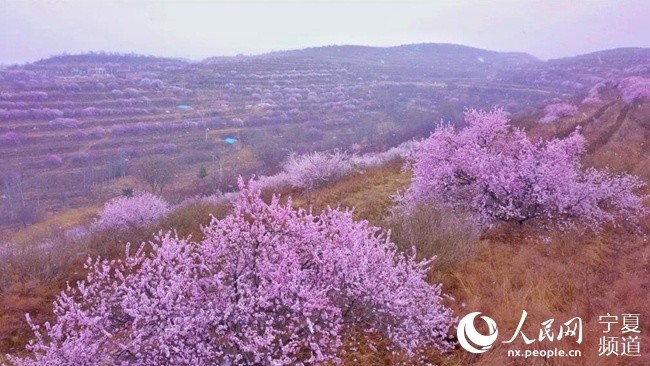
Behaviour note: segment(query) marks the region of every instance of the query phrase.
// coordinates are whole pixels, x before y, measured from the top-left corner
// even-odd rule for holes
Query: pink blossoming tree
[[[294,187],[302,188],[309,196],[314,189],[343,177],[352,170],[352,165],[348,154],[338,151],[331,153],[317,151],[301,155],[291,154],[285,164],[284,169],[287,175],[289,183]]]
[[[618,82],[618,89],[620,90],[622,98],[626,104],[632,104],[636,101],[641,101],[645,100],[650,99],[650,78],[638,77],[630,77],[623,79]]]
[[[577,107],[571,104],[563,103],[556,103],[547,105],[544,110],[546,115],[540,120],[540,123],[549,123],[554,121],[560,118],[573,116],[578,113]]]
[[[386,236],[364,221],[354,222],[350,212],[329,209],[316,216],[303,210],[294,210],[290,202],[282,206],[276,196],[269,205],[264,203],[258,193],[243,185],[240,179],[241,192],[234,203],[234,213],[222,219],[215,219],[204,229],[205,239],[199,244],[168,233],[128,255],[124,261],[88,260],[90,272],[86,280],[62,293],[55,302],[56,324],[33,327],[37,337],[28,347],[32,357],[11,360],[18,366],[53,365],[268,365],[323,364],[338,362],[343,342],[354,342],[357,334],[366,343],[375,344],[370,334],[383,335],[389,342],[389,349],[417,358],[425,348],[445,351],[452,345],[446,340],[453,318],[449,309],[441,305],[440,285],[430,285],[424,279],[430,262],[419,262],[398,252]]]
[[[487,112],[474,110],[467,111],[464,117],[469,126],[459,131],[448,125],[441,126],[427,139],[417,146],[409,161],[414,174],[411,185],[401,199],[406,207],[422,202],[433,201],[450,207],[463,209],[473,213],[479,222],[490,225],[500,221],[511,221],[522,223],[532,219],[565,228],[580,222],[596,230],[603,222],[611,222],[621,218],[633,222],[647,213],[642,203],[642,198],[633,193],[644,185],[637,177],[625,174],[616,175],[606,171],[593,169],[581,170],[580,158],[585,149],[585,140],[577,131],[565,139],[555,139],[545,142],[531,142],[522,130],[509,126],[506,114],[501,108]]]
[[[93,223],[93,229],[98,230],[123,230],[131,228],[140,228],[145,227],[154,223],[165,215],[168,211],[168,204],[163,199],[146,192],[144,192],[131,197],[122,197],[116,198],[106,203],[104,208],[100,215],[99,219]]]

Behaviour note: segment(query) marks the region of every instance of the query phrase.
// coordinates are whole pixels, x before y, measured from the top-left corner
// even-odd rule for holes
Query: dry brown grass
[[[305,197],[300,196],[293,192],[294,205],[298,207],[306,207],[311,206],[316,213],[329,206],[338,207],[342,209],[354,209],[353,215],[354,219],[365,219],[374,225],[381,225],[389,213],[394,204],[392,197],[397,191],[405,189],[410,180],[410,174],[402,172],[402,162],[396,161],[381,167],[369,170],[363,173],[356,173],[352,174],[333,185],[314,190],[310,205]]]
[[[30,330],[26,322],[25,313],[29,313],[33,320],[38,324],[52,320],[52,311],[45,304],[51,305],[52,301],[59,292],[59,288],[48,283],[36,280],[31,280],[23,282],[16,282],[2,292],[2,296],[0,296],[0,329],[0,349],[5,353],[15,353],[23,350],[26,340],[31,337]]]
[[[474,257],[481,232],[479,228],[464,217],[450,213],[446,210],[441,209],[429,204],[422,204],[408,210],[401,210],[394,212],[385,220],[386,224],[381,226],[391,230],[391,239],[397,246],[401,250],[408,253],[415,247],[418,259],[426,259],[436,257],[434,264],[437,272],[446,272],[452,270],[459,263]]]
[[[81,224],[90,223],[93,217],[102,208],[99,206],[91,206],[76,209],[72,209],[56,214],[52,214],[48,216],[43,220],[27,227],[19,230],[11,235],[7,235],[7,242],[26,245],[38,240],[48,238],[51,234],[53,230],[57,230],[64,229]]]
[[[583,162],[587,166],[591,166],[601,169],[606,167],[616,172],[626,172],[636,174],[646,182],[650,182],[650,131],[650,103],[636,104],[628,106],[619,100],[615,100],[599,108],[591,108],[584,110],[584,114],[580,115],[554,123],[544,125],[526,122],[528,134],[534,138],[549,138],[557,136],[566,137],[580,125],[581,132],[587,140],[587,154]]]
[[[65,288],[66,282],[74,283],[84,277],[83,264],[88,255],[99,252],[90,247],[85,243],[56,242],[49,248],[33,247],[18,248],[10,253],[4,253],[0,259],[0,353],[17,352],[23,349],[26,343],[33,335],[25,319],[25,313],[29,313],[38,324],[53,320],[52,302],[57,294]],[[117,249],[112,245],[112,252],[117,253]],[[103,246],[101,250],[106,251],[107,246]]]
[[[642,236],[625,229],[606,228],[599,234],[576,231],[563,233],[535,230],[528,226],[522,227],[505,225],[488,233],[487,237],[472,245],[467,245],[468,254],[475,249],[476,255],[450,261],[452,266],[438,266],[434,263],[428,280],[442,283],[444,292],[452,297],[449,304],[459,316],[475,311],[483,312],[497,321],[502,339],[507,339],[513,334],[524,309],[529,313],[524,331],[530,338],[537,336],[542,321],[554,318],[557,324],[579,315],[584,322],[583,344],[578,345],[569,340],[550,344],[561,349],[581,349],[582,358],[530,358],[525,360],[507,357],[507,350],[516,347],[497,343],[487,354],[473,355],[463,350],[456,350],[447,355],[431,355],[437,364],[490,366],[497,365],[650,365],[650,299],[649,246]],[[576,118],[554,126],[535,126],[530,132],[533,136],[546,137],[569,132],[580,123],[590,146],[584,163],[600,168],[608,167],[614,171],[629,171],[650,182],[649,119],[650,105],[632,107],[622,116],[624,105],[614,103],[601,111],[597,121],[586,121]],[[373,223],[386,225],[385,218],[391,203],[385,199],[408,184],[409,176],[393,166],[362,176],[352,176],[342,182],[314,193],[313,200],[315,209],[338,201],[344,206],[357,206],[356,217],[369,219]],[[598,341],[603,332],[598,316],[611,314],[640,313],[642,358],[598,356]],[[408,364],[400,357],[362,348],[344,357],[347,365],[383,365]],[[427,238],[430,234],[416,220],[413,237]],[[650,233],[650,218],[646,218],[641,227],[641,233]],[[441,225],[433,214],[431,218],[420,217],[421,223],[430,219],[432,226]],[[401,241],[400,234],[393,226],[396,241]],[[445,245],[433,239],[433,248]],[[419,249],[425,251],[429,245],[421,243]],[[536,348],[546,348],[544,343],[537,343]],[[306,205],[306,201],[296,200],[298,204]]]
[[[199,241],[203,239],[203,234],[201,230],[201,226],[205,226],[209,224],[212,216],[219,218],[225,217],[230,210],[230,205],[226,203],[222,204],[204,203],[196,203],[174,210],[163,219],[156,227],[160,230],[165,231],[174,230],[182,237],[187,237],[191,236],[194,240]]]
[[[598,234],[575,231],[563,233],[554,232],[546,233],[531,228],[505,225],[493,231],[477,244],[477,255],[456,263],[450,270],[433,266],[429,279],[433,282],[441,282],[445,293],[454,298],[448,303],[459,316],[479,310],[497,321],[502,339],[507,339],[513,334],[523,310],[529,313],[524,331],[531,339],[536,336],[542,321],[554,318],[558,324],[579,315],[584,321],[584,342],[580,345],[569,342],[551,344],[564,349],[580,349],[583,357],[573,358],[538,358],[520,359],[507,357],[507,350],[514,347],[497,343],[490,351],[481,355],[474,355],[458,349],[445,356],[441,355],[433,356],[438,364],[490,366],[497,365],[650,365],[650,275],[649,271],[650,247],[643,237],[624,229],[607,228]],[[624,105],[614,103],[597,115],[599,121],[575,119],[552,125],[534,126],[529,133],[534,136],[547,137],[570,132],[578,124],[583,125],[583,131],[589,142],[586,164],[600,168],[608,167],[614,171],[629,171],[650,182],[650,133],[650,105],[634,106],[623,114]],[[598,341],[602,333],[602,325],[598,324],[599,315],[631,313],[641,314],[641,357],[598,357]],[[395,365],[397,361],[366,348],[345,358],[348,365]],[[646,218],[641,227],[641,233],[650,233],[650,218]],[[546,348],[542,342],[536,346]]]
[[[89,237],[79,240],[72,240],[65,237],[63,229],[58,226],[50,226],[45,229],[31,232],[34,240],[29,241],[29,235],[24,236],[27,242],[19,244],[6,251],[0,251],[0,354],[20,352],[33,335],[25,319],[25,313],[29,313],[37,324],[53,320],[52,303],[56,295],[65,288],[67,282],[73,283],[84,278],[83,264],[88,257],[119,258],[124,256],[126,243],[139,243],[151,240],[156,233],[174,228],[180,236],[191,236],[197,240],[201,239],[201,226],[210,223],[210,215],[221,218],[229,211],[229,206],[203,203],[189,205],[173,211],[163,220],[155,226],[143,229],[134,229],[124,232],[103,231],[92,233]],[[46,245],[35,245],[46,237],[50,240]]]
[[[463,350],[456,350],[444,356],[431,352],[431,359],[442,365],[474,365],[478,366],[509,365],[650,365],[650,354],[644,350],[640,358],[598,356],[598,339],[603,333],[597,317],[607,314],[640,313],[642,348],[650,342],[650,304],[648,264],[650,249],[642,239],[628,232],[610,229],[598,235],[576,233],[552,234],[549,242],[541,243],[537,232],[515,227],[502,227],[479,242],[475,256],[446,268],[433,267],[429,275],[430,282],[442,282],[444,292],[452,297],[448,303],[459,317],[474,311],[480,311],[494,319],[499,326],[500,338],[493,348],[483,355],[473,355]],[[538,342],[529,347],[500,344],[513,334],[523,311],[529,312],[523,332],[531,339],[538,335],[541,322],[553,317],[556,326],[576,316],[581,317],[584,322],[583,344],[578,345],[571,340],[551,343]],[[519,348],[543,349],[557,347],[561,349],[580,349],[583,357],[573,358],[530,358],[526,360],[507,357],[507,350]],[[403,364],[392,356],[365,348],[346,357],[347,365],[386,365]]]

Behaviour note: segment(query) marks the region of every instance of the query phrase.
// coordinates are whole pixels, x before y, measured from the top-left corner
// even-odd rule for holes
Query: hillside
[[[298,153],[339,148],[353,152],[381,151],[414,137],[426,136],[440,120],[459,122],[465,107],[486,108],[501,104],[518,119],[535,113],[545,105],[559,101],[574,102],[596,83],[632,76],[648,76],[648,49],[620,49],[544,63],[527,54],[497,52],[450,44],[417,44],[392,47],[333,46],[278,52],[265,55],[210,59],[200,62],[127,54],[93,53],[82,55],[62,55],[21,66],[11,66],[0,71],[0,146],[3,193],[0,230],[6,237],[26,226],[55,217],[61,212],[85,211],[129,190],[145,190],[148,185],[136,174],[153,158],[165,157],[174,162],[173,179],[163,193],[171,202],[179,202],[186,196],[233,189],[237,175],[273,174],[291,150]],[[205,180],[195,178],[202,166],[207,170]],[[234,144],[225,143],[226,138],[237,140]],[[597,67],[592,64],[600,57]]]
[[[56,56],[31,64],[9,67],[0,72],[0,147],[2,171],[11,175],[11,186],[23,192],[24,201],[19,205],[24,217],[20,219],[15,203],[3,202],[13,208],[0,215],[0,231],[13,231],[55,213],[100,203],[126,189],[141,188],[133,173],[150,157],[164,155],[176,162],[176,180],[168,192],[169,199],[180,200],[187,189],[200,167],[205,166],[210,176],[196,192],[232,189],[237,174],[267,174],[273,172],[290,151],[302,152],[355,146],[356,151],[381,150],[416,136],[424,136],[440,118],[454,120],[466,105],[485,106],[510,103],[513,111],[523,110],[525,105],[564,95],[562,91],[551,88],[540,90],[502,85],[487,78],[497,68],[512,66],[529,58],[451,45],[411,45],[386,49],[348,47],[298,51],[251,57],[220,58],[198,63],[148,56],[96,53]],[[230,136],[239,142],[231,147],[223,141]],[[381,66],[380,55],[387,60]],[[328,57],[333,52],[342,57]]]
[[[578,114],[550,124],[542,125],[532,122],[521,122],[529,127],[529,132],[531,136],[543,138],[566,137],[578,127],[588,140],[585,163],[589,166],[600,168],[610,167],[613,172],[629,172],[641,177],[645,182],[650,182],[650,128],[650,103],[644,102],[636,102],[630,105],[624,102],[615,90],[608,89],[606,93],[609,98],[604,100],[601,105],[593,106],[582,106]]]
[[[599,356],[599,338],[602,332],[600,316],[608,314],[641,313],[641,329],[649,329],[650,310],[646,304],[650,302],[650,274],[648,270],[650,217],[645,217],[639,232],[610,227],[599,233],[577,230],[564,233],[537,229],[533,226],[503,225],[472,241],[461,225],[452,229],[436,220],[426,221],[440,225],[420,233],[420,241],[403,243],[407,251],[413,243],[420,253],[441,255],[430,272],[431,282],[441,282],[450,296],[449,303],[459,316],[472,311],[481,311],[493,318],[497,324],[510,324],[506,329],[499,328],[500,334],[513,334],[523,308],[529,312],[525,333],[535,335],[538,330],[534,325],[552,317],[557,321],[579,316],[583,319],[584,341],[578,348],[582,353],[581,358],[515,359],[507,355],[508,345],[499,345],[482,355],[472,355],[459,348],[449,358],[436,359],[443,365],[493,365],[502,364],[531,365],[644,365],[650,362],[650,355],[644,354],[639,358]],[[579,125],[587,140],[587,149],[583,164],[601,169],[607,168],[616,173],[630,171],[650,183],[650,153],[647,141],[650,137],[650,101],[627,105],[613,92],[602,107],[582,107],[579,115],[544,125],[526,119],[514,120],[515,124],[526,126],[528,135],[533,138],[565,137]],[[393,239],[400,243],[400,227],[389,219],[392,192],[406,189],[410,176],[399,169],[399,164],[393,164],[360,176],[353,176],[316,193],[312,203],[317,210],[336,202],[345,207],[355,207],[356,217],[393,230]],[[347,358],[348,364],[376,365],[397,363],[393,355],[363,349]],[[640,344],[649,344],[650,336],[641,335]],[[570,347],[568,342],[553,344],[559,347]],[[644,194],[650,193],[650,187],[646,186]],[[650,208],[650,200],[646,199],[646,206]],[[434,243],[429,246],[420,243]]]
[[[516,364],[573,365],[643,365],[648,363],[647,352],[640,358],[598,357],[599,316],[606,314],[640,313],[642,330],[650,328],[648,310],[650,275],[647,270],[648,247],[647,234],[650,230],[650,216],[641,225],[642,235],[621,228],[607,227],[599,233],[581,231],[559,232],[541,232],[532,226],[503,225],[479,235],[456,221],[451,226],[443,213],[430,214],[426,219],[434,223],[416,242],[404,241],[398,223],[389,218],[394,194],[405,189],[410,180],[410,174],[402,170],[402,162],[394,161],[386,165],[351,174],[338,182],[316,190],[308,197],[298,190],[289,188],[264,192],[266,199],[273,193],[294,197],[294,207],[313,208],[316,213],[330,206],[354,209],[354,218],[368,220],[374,225],[393,230],[393,240],[405,251],[415,244],[421,256],[441,255],[428,274],[428,281],[442,283],[448,305],[459,315],[472,311],[483,311],[505,327],[499,330],[504,334],[513,333],[522,309],[530,312],[527,334],[535,334],[534,324],[549,318],[563,319],[579,316],[584,320],[584,343],[578,346],[584,356],[577,359],[555,358]],[[114,258],[122,256],[124,243],[147,241],[157,232],[175,227],[181,236],[202,237],[200,226],[208,224],[210,213],[222,218],[229,210],[227,205],[198,201],[177,209],[160,223],[148,228],[119,233],[92,234],[79,241],[53,225],[38,232],[23,231],[21,243],[33,243],[18,251],[11,251],[0,278],[0,346],[2,352],[17,352],[31,335],[22,315],[28,311],[37,323],[51,318],[51,301],[67,282],[83,278],[81,266],[87,255]],[[524,127],[531,138],[567,137],[579,125],[587,140],[586,165],[601,168],[609,167],[614,172],[631,172],[650,183],[650,155],[647,142],[650,137],[650,101],[638,101],[628,104],[622,100],[618,89],[601,89],[602,106],[580,105],[577,114],[546,124],[539,124],[540,112],[514,119],[513,123]],[[504,345],[500,345],[483,355],[472,355],[458,348],[443,358],[434,352],[430,356],[443,366],[511,364]],[[344,357],[345,364],[354,365],[394,364],[404,360],[393,354],[362,347]],[[47,236],[52,241],[39,244],[39,254],[34,253],[33,242]],[[647,344],[649,335],[641,331],[641,343]],[[68,217],[70,222],[84,223],[79,217]],[[557,344],[561,347],[569,347],[565,342]]]

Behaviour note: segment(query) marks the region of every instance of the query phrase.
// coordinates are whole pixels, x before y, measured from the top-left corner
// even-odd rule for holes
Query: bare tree
[[[175,177],[175,173],[177,170],[177,165],[175,161],[161,156],[153,156],[146,158],[139,163],[135,169],[135,176],[137,177],[149,185],[154,194],[157,190],[160,194],[165,187],[172,183]]]
[[[4,197],[8,205],[11,217],[20,221],[24,227],[35,222],[37,218],[37,205],[32,202],[29,202],[26,198],[22,175],[18,172],[14,171],[10,171],[2,175],[3,186],[4,190]]]
[[[36,222],[38,218],[38,209],[36,204],[29,202],[20,207],[16,213],[16,217],[22,224],[24,228],[29,224],[32,224]]]
[[[15,214],[21,207],[25,205],[25,197],[23,187],[22,176],[19,172],[13,171],[3,173],[2,177],[4,188],[4,194],[8,204],[9,208],[12,213],[12,216],[15,216]]]

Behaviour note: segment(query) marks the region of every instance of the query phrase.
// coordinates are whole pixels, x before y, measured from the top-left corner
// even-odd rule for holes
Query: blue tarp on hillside
[[[190,106],[186,104],[181,104],[177,105],[177,108],[180,109],[185,110],[190,108]]]
[[[229,144],[233,144],[237,142],[237,139],[230,137],[228,137],[224,139],[225,142]]]

